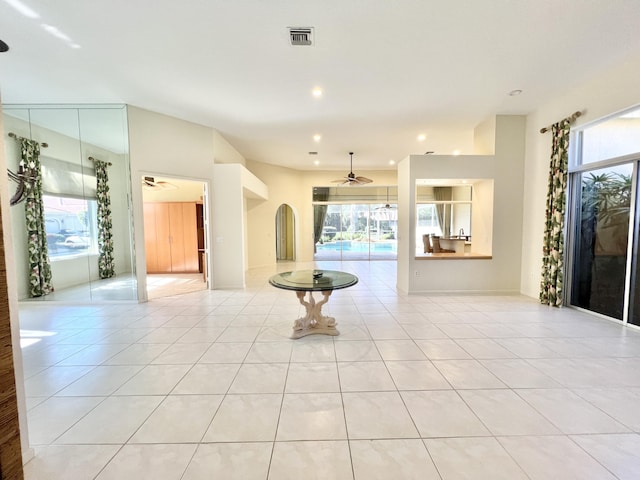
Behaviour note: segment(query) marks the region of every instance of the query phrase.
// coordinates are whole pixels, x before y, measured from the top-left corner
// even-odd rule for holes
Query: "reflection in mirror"
[[[418,184],[416,188],[416,253],[423,254],[423,235],[431,235],[447,239],[463,240],[468,244],[465,250],[469,250],[472,237],[471,225],[472,213],[472,186],[463,184],[441,184],[436,185]]]
[[[18,281],[18,295],[20,300],[49,300],[71,302],[118,300],[137,300],[137,291],[134,268],[133,231],[129,210],[130,186],[126,110],[124,105],[92,106],[21,106],[3,105],[7,168],[16,171],[22,155],[18,138],[7,138],[8,133],[46,145],[40,152],[42,187],[43,235],[46,239],[42,250],[46,249],[51,276],[52,293],[35,296],[30,285],[34,280],[30,264],[24,202],[11,208],[11,215],[14,252]],[[98,174],[100,165],[95,160],[105,163],[107,174]],[[106,206],[110,206],[110,217],[99,213],[105,211]],[[111,264],[109,259],[113,259],[113,272],[104,266]],[[110,218],[110,222],[99,222],[99,218]],[[102,228],[110,223],[111,229]],[[109,189],[105,195],[104,185]],[[100,181],[103,188],[98,191]]]

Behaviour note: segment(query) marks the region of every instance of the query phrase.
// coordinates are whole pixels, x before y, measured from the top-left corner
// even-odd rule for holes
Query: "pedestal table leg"
[[[336,328],[335,318],[322,315],[322,306],[327,303],[332,292],[332,290],[322,291],[323,299],[316,302],[310,290],[309,297],[307,302],[304,298],[307,292],[303,291],[297,291],[296,295],[299,301],[306,308],[306,315],[298,319],[294,322],[293,330],[291,338],[295,339],[312,334],[339,335],[339,331]]]

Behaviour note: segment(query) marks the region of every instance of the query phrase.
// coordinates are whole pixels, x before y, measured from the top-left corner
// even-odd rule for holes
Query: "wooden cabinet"
[[[163,202],[161,203],[144,203],[144,217],[146,264],[148,273],[199,273],[199,261],[196,204],[187,202]]]

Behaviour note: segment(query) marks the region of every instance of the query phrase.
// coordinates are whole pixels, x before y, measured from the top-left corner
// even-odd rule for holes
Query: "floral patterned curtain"
[[[99,258],[99,275],[101,279],[112,278],[115,274],[115,266],[113,246],[112,223],[107,169],[108,163],[100,160],[94,160],[95,169],[97,181],[97,219]]]
[[[543,249],[543,262],[540,295],[540,302],[552,306],[561,306],[563,301],[564,233],[566,201],[569,139],[570,127],[570,119],[565,119],[551,126],[553,138],[548,187],[546,214]]]
[[[21,160],[20,164],[24,169],[25,175],[33,180],[25,183],[26,190],[25,203],[25,215],[27,232],[28,252],[28,258],[30,267],[29,280],[30,297],[39,297],[53,292],[51,268],[49,260],[47,239],[45,227],[44,210],[42,196],[42,184],[40,154],[40,143],[24,138],[18,138],[21,146]]]

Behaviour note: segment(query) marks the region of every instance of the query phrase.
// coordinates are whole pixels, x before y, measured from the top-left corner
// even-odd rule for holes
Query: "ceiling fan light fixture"
[[[389,199],[389,188],[387,185],[386,190],[386,203],[383,207],[378,207],[374,210],[397,210],[397,206],[391,206]]]
[[[352,164],[353,162],[353,152],[349,152],[350,158],[350,171],[347,176],[343,177],[342,179],[334,180],[333,183],[340,183],[349,185],[353,185],[368,184],[374,181],[366,177],[360,176],[356,176],[353,172]]]
[[[169,182],[163,181],[162,180],[156,181],[154,177],[148,176],[144,176],[142,180],[142,187],[146,190],[175,190],[179,187]]]

